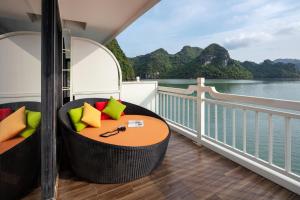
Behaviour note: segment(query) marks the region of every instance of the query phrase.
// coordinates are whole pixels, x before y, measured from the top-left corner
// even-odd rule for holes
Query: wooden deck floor
[[[167,199],[174,200],[180,199],[189,200],[199,199],[216,200],[267,200],[274,199],[279,200],[294,199],[292,200],[300,199],[300,196],[256,174],[210,150],[204,147],[199,147],[186,138],[173,132],[165,159],[160,167],[149,176],[126,184],[95,184],[86,182],[77,178],[72,173],[63,173],[59,181],[58,192],[58,198],[62,200],[83,200],[87,199],[94,200],[103,199],[112,200],[116,199],[133,200],[151,200]],[[25,199],[34,199],[39,197],[38,191],[34,192]]]

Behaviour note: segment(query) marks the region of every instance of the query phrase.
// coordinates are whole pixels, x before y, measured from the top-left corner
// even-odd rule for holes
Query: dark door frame
[[[57,110],[62,104],[62,50],[62,34],[61,23],[57,0],[42,0],[42,10],[41,51],[41,108],[42,113],[41,136],[41,187],[42,199],[55,199],[55,190],[57,178],[57,152],[56,148],[57,122]]]

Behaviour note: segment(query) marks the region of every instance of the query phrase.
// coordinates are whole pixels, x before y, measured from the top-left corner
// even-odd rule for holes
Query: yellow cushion
[[[83,115],[81,121],[82,121],[89,125],[93,127],[99,128],[101,125],[101,112],[89,104],[88,103],[84,103],[83,110]]]
[[[3,142],[16,136],[24,129],[26,128],[26,123],[25,106],[24,106],[19,109],[0,122],[0,142]]]

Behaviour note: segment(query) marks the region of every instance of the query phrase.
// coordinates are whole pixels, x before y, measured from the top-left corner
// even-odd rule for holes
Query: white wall
[[[112,96],[132,103],[137,104],[154,111],[156,110],[156,98],[157,82],[153,81],[133,82],[122,82],[122,77],[120,67],[118,62],[114,55],[106,48],[102,45],[94,41],[85,38],[71,37],[71,96],[75,96],[75,99],[88,98],[108,98]]]
[[[41,38],[40,33],[24,32],[17,32],[13,33],[9,33],[0,35],[0,103],[22,101],[40,101],[41,83]]]
[[[142,81],[140,82],[124,82],[122,83],[121,94],[121,100],[122,100],[139,105],[155,112],[157,109],[158,104],[156,96],[157,94],[157,89],[158,83],[155,81]]]
[[[113,96],[119,99],[120,95],[120,87],[122,78],[119,63],[111,52],[106,48],[102,45],[94,41],[84,38],[72,37],[71,40],[71,95],[75,96],[75,99],[83,98],[100,97],[108,97]]]

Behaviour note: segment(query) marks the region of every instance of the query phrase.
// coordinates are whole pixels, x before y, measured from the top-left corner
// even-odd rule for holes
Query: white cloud
[[[242,3],[233,5],[231,9],[230,9],[232,15],[228,21],[226,22],[228,25],[232,25],[236,24],[240,25],[240,29],[242,27],[250,26],[262,23],[266,22],[265,21],[283,17],[284,14],[288,13],[288,15],[294,15],[293,10],[295,9],[295,5],[293,4],[289,4],[289,3],[285,1],[273,0],[274,1],[268,0],[255,0],[251,1],[243,1]]]
[[[287,25],[287,26],[280,28],[276,31],[275,32],[274,34],[280,36],[289,35],[296,34],[300,34],[300,23],[296,23],[296,24]]]
[[[199,14],[204,15],[202,16],[208,15],[209,6],[206,2],[201,0],[196,2],[192,0],[187,0],[183,1],[177,1],[173,6],[174,9],[171,9],[170,12],[169,16],[170,16],[167,21],[168,22],[174,23],[179,25],[183,25],[186,23],[191,21],[192,20],[197,20],[195,19],[199,18]]]
[[[292,8],[292,6],[282,2],[271,2],[255,9],[253,13],[253,15],[260,19],[273,17],[277,15],[279,15],[283,12],[287,11]]]
[[[231,9],[234,12],[239,12],[244,13],[250,11],[248,10],[253,10],[253,9],[258,7],[266,3],[268,1],[266,0],[246,0],[248,1],[243,1],[240,3],[238,3],[232,6]]]
[[[229,50],[237,49],[238,48],[247,47],[251,45],[255,45],[256,43],[268,41],[272,39],[274,37],[270,34],[265,32],[253,32],[251,33],[240,33],[236,36],[230,37],[225,39],[225,42],[223,43],[224,47],[228,49]]]
[[[267,42],[272,41],[276,42],[284,37],[290,37],[296,34],[300,35],[300,22],[293,23],[292,20],[283,20],[282,18],[278,20],[268,21],[265,23],[258,24],[254,26],[248,27],[234,31],[220,33],[225,39],[221,42],[226,48],[230,50],[248,47],[257,45],[258,43],[262,43],[262,44]]]

